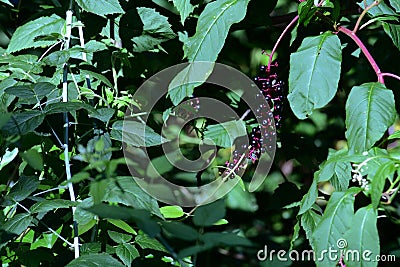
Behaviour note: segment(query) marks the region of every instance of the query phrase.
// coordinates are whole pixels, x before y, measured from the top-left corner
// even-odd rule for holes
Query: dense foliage
[[[0,159],[0,206],[0,261],[5,266],[311,266],[365,266],[378,266],[378,261],[348,258],[347,252],[368,251],[371,259],[381,254],[393,267],[400,256],[400,204],[397,194],[400,187],[400,163],[398,105],[400,82],[400,4],[398,0],[372,1],[309,0],[305,1],[277,0],[134,0],[0,0]],[[154,90],[138,97],[139,88],[155,74],[179,63],[218,62],[233,67],[251,78],[260,89],[257,95],[260,103],[254,115],[242,98],[246,93],[240,88],[234,91],[201,81],[173,87],[174,79],[164,84],[166,92]],[[234,182],[234,188],[223,197],[206,205],[191,207],[159,201],[143,191],[132,176],[156,179],[159,174],[176,184],[195,187],[217,180],[226,183]],[[208,159],[207,167],[193,173],[177,168],[161,147],[174,137],[180,136],[179,148],[183,155],[192,160],[204,157]],[[205,107],[204,97],[214,99],[232,108],[236,114],[222,123],[196,115]],[[258,188],[249,188],[250,182],[263,155],[274,157],[268,176]],[[318,257],[335,248],[337,256],[305,261],[289,257],[289,251],[311,250]],[[209,140],[217,146],[215,153],[204,155],[198,146]],[[184,80],[194,72],[191,64],[175,76]],[[162,125],[183,122],[185,126],[179,131],[170,126],[165,133]],[[248,144],[241,145],[230,137],[232,132],[241,138],[248,137]],[[195,69],[196,75],[208,77],[210,68]],[[129,138],[124,138],[127,130],[123,125],[129,117]],[[159,101],[148,111],[146,105],[159,97]],[[286,262],[280,258],[279,250],[287,251]],[[226,173],[231,179],[220,178]]]

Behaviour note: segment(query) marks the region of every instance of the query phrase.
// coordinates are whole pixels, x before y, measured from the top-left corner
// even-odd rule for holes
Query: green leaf
[[[7,53],[11,53],[19,51],[23,49],[30,48],[40,47],[45,46],[49,46],[57,42],[56,40],[49,41],[43,40],[39,41],[35,41],[35,38],[41,36],[45,35],[49,35],[53,33],[60,33],[65,25],[65,20],[54,14],[49,17],[41,17],[35,20],[29,22],[17,28],[10,41],[9,45],[7,49]]]
[[[19,235],[28,228],[28,227],[31,223],[33,219],[33,217],[28,213],[20,213],[9,219],[3,224],[0,228],[6,231],[14,234]]]
[[[104,253],[100,253],[102,254],[91,254],[83,255],[73,260],[66,265],[66,267],[99,267],[103,266],[112,267],[121,267],[125,266],[108,254]]]
[[[358,188],[351,188],[345,192],[333,192],[322,217],[318,224],[313,231],[311,240],[313,243],[313,247],[315,250],[316,255],[322,255],[324,250],[329,251],[329,249],[337,249],[337,243],[339,239],[343,238],[344,234],[351,226],[351,219],[354,214],[354,195],[361,190]],[[339,259],[333,262],[329,261],[329,257],[325,257],[319,264],[318,266],[325,266],[329,267],[336,264]]]
[[[321,170],[319,174],[319,182],[328,181],[330,180],[333,185],[337,191],[343,191],[347,189],[351,178],[351,170],[352,170],[350,162],[340,160],[344,157],[343,156],[347,155],[347,150],[341,150],[335,151],[337,150],[330,149],[327,161],[321,166]]]
[[[133,52],[143,52],[148,51],[154,49],[158,45],[165,41],[175,38],[175,34],[172,30],[167,17],[161,15],[154,9],[142,7],[138,7],[137,10],[143,24],[143,31],[141,36],[131,38],[134,44],[133,45]]]
[[[146,147],[159,145],[168,141],[168,140],[156,133],[155,133],[153,129],[142,123],[134,121],[124,120],[126,121],[116,121],[112,126],[111,137],[116,140],[125,142],[130,145],[137,147],[146,146]]]
[[[156,235],[161,231],[160,227],[150,215],[150,213],[146,210],[139,210],[131,208],[117,206],[113,206],[105,204],[98,204],[93,206],[86,209],[86,210],[99,216],[100,217],[104,218],[119,219],[127,221],[133,221],[147,234],[152,237]]]
[[[18,148],[14,148],[13,150],[9,151],[7,147],[6,150],[4,154],[1,158],[0,163],[0,170],[13,161],[18,154]]]
[[[301,225],[303,228],[306,234],[307,239],[310,241],[310,245],[312,246],[314,245],[313,236],[312,236],[315,229],[319,223],[321,219],[322,216],[318,214],[314,211],[311,209],[302,214],[301,217]]]
[[[115,112],[115,110],[111,108],[100,108],[95,110],[97,111],[92,114],[91,115],[92,118],[94,118],[98,119],[103,122],[107,122],[111,119]]]
[[[389,126],[391,126],[394,122],[396,115],[395,105],[393,92],[389,90],[382,84],[377,82],[375,83],[368,83],[353,87],[348,97],[346,104],[346,138],[348,139],[349,153],[354,153],[359,154],[371,148],[383,135]]]
[[[161,214],[165,217],[163,218],[170,219],[182,217],[185,214],[180,206],[163,206],[165,207],[161,207],[160,210]]]
[[[47,115],[61,113],[66,112],[70,112],[78,110],[83,109],[87,110],[90,113],[95,113],[96,111],[93,107],[85,103],[81,102],[59,102],[55,103],[47,104],[43,111]]]
[[[99,15],[105,15],[118,13],[120,14],[124,13],[124,11],[120,5],[118,0],[76,0],[76,2],[83,10]]]
[[[160,251],[165,252],[167,252],[164,246],[157,240],[146,235],[142,233],[135,237],[135,243],[136,243],[143,249],[151,249]]]
[[[225,206],[225,201],[222,199],[206,205],[198,207],[195,211],[193,215],[193,221],[195,225],[200,226],[210,226],[220,219],[224,218],[225,216],[226,211]]]
[[[391,5],[396,11],[396,12],[400,12],[400,2],[397,0],[389,0],[389,1]]]
[[[231,25],[241,21],[245,16],[249,0],[217,0],[208,4],[200,15],[196,28],[196,32],[192,37],[188,38],[186,43],[184,43],[184,53],[190,62],[199,61],[208,61],[215,62],[223,46]]]
[[[212,140],[217,146],[226,147],[232,147],[234,140],[238,137],[247,135],[246,126],[244,120],[237,120],[233,121],[224,122],[219,124],[211,125],[207,126],[206,130],[204,133],[204,138],[208,138]]]
[[[125,222],[121,220],[113,219],[107,219],[108,222],[121,229],[127,232],[132,234],[137,235],[137,233],[130,225]]]
[[[162,217],[157,201],[142,190],[131,176],[119,176],[115,178],[108,179],[106,184],[104,198],[103,196],[102,201],[107,201],[120,203],[129,206],[133,207],[137,209],[143,209],[147,210],[160,217]]]
[[[315,13],[317,10],[315,7],[314,0],[306,0],[308,1],[301,2],[298,7],[299,19],[299,23],[301,23],[307,26],[313,17]]]
[[[108,230],[108,234],[113,241],[117,243],[125,243],[129,242],[132,238],[132,236],[130,235],[124,234],[114,231]]]
[[[227,195],[226,202],[226,206],[231,209],[235,209],[249,212],[253,212],[257,211],[258,207],[257,202],[255,195],[247,191],[242,190],[241,185],[240,187],[239,182]]]
[[[383,22],[382,23],[383,27],[386,33],[392,40],[395,46],[399,49],[400,49],[400,25]]]
[[[397,131],[390,135],[387,139],[390,140],[395,139],[399,139],[400,137],[400,130],[397,130]]]
[[[396,163],[393,161],[389,161],[379,166],[375,174],[371,179],[372,181],[370,186],[370,190],[372,206],[375,210],[378,207],[382,197],[382,194],[387,177],[390,177],[396,170]]]
[[[15,114],[12,117],[8,122],[2,129],[6,134],[11,135],[16,135],[20,134],[21,135],[26,134],[35,130],[42,123],[44,119],[44,115],[41,111],[35,110],[31,110],[27,111]]]
[[[173,0],[173,3],[176,8],[180,14],[181,21],[182,25],[183,25],[187,17],[193,12],[194,8],[194,7],[190,2],[190,0]]]
[[[33,99],[35,101],[32,103],[36,103],[43,99],[45,96],[49,95],[52,91],[56,89],[56,86],[50,83],[46,82],[40,82],[34,84],[18,86],[14,86],[10,87],[5,90],[6,93],[9,94],[16,96],[19,98]]]
[[[319,174],[319,171],[314,174],[314,177],[313,182],[311,185],[309,190],[307,194],[302,197],[300,209],[298,214],[300,215],[309,210],[315,202],[318,196],[317,182]]]
[[[24,161],[25,161],[34,169],[40,171],[42,171],[44,165],[42,155],[36,149],[32,148],[33,149],[28,150],[23,153],[20,154]]]
[[[6,201],[1,204],[4,205],[10,205],[14,203],[12,202],[19,202],[25,199],[33,193],[38,187],[40,182],[38,178],[34,176],[21,176],[11,189],[7,196],[5,198]],[[6,200],[11,200],[11,202],[10,202]]]
[[[33,213],[47,213],[47,212],[55,209],[64,208],[68,208],[77,204],[73,201],[61,199],[54,199],[52,200],[44,200],[36,203],[30,207],[30,212]]]
[[[7,4],[11,6],[13,6],[13,4],[8,0],[0,0],[0,2]]]
[[[116,249],[116,253],[117,255],[126,266],[131,266],[132,261],[136,258],[140,256],[140,255],[137,249],[133,245],[125,243],[121,243],[123,244],[119,244]]]
[[[299,235],[300,227],[300,222],[298,219],[294,227],[294,232],[290,241],[290,246],[289,251],[291,251],[292,250],[294,246],[294,242],[298,239]]]
[[[377,227],[377,213],[370,204],[369,206],[360,208],[353,217],[351,223],[355,227],[351,227],[344,236],[344,240],[347,240],[347,245],[346,250],[351,251],[357,251],[360,255],[360,259],[364,259],[360,261],[355,258],[353,262],[351,256],[346,262],[346,266],[353,267],[357,266],[360,267],[369,267],[378,266],[378,262],[373,260],[369,261],[362,258],[363,252],[369,251],[367,256],[371,259],[376,259],[380,252],[380,248],[379,237]]]
[[[87,74],[90,78],[94,78],[97,79],[97,80],[102,82],[106,85],[111,88],[113,88],[113,86],[109,80],[103,75],[89,70],[84,69],[80,69],[80,72],[81,74],[86,76]]]
[[[336,93],[340,76],[342,55],[340,41],[337,35],[327,32],[318,36],[305,38],[302,43],[297,52],[291,54],[290,59],[289,86],[289,92],[288,99],[292,110],[299,119],[303,119],[312,114],[315,109],[321,108],[329,103]]]
[[[167,232],[171,234],[175,237],[183,240],[192,241],[196,240],[198,238],[199,234],[195,229],[189,226],[182,223],[176,222],[162,222],[162,226]]]

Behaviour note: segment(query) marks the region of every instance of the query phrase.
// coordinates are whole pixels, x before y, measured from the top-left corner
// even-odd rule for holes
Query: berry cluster
[[[263,66],[260,67],[260,72],[261,72],[260,76],[255,77],[254,80],[257,85],[260,89],[261,92],[265,98],[274,115],[275,125],[278,129],[281,125],[283,102],[284,101],[283,86],[284,85],[283,81],[279,80],[276,72],[270,70],[277,67],[277,63],[270,66],[270,68]]]

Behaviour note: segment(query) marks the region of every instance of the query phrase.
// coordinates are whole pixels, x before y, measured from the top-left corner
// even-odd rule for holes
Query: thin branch
[[[298,21],[299,17],[299,15],[296,15],[292,20],[286,27],[279,37],[274,46],[270,54],[269,55],[269,59],[267,69],[267,71],[270,71],[271,66],[273,57],[281,41],[290,28]]]
[[[39,63],[51,50],[52,49],[59,44],[62,43],[63,40],[60,40],[54,44],[47,49],[41,56],[38,60]]]
[[[400,76],[390,73],[382,73],[380,74],[382,77],[386,76],[394,78],[400,81]]]
[[[378,82],[384,84],[384,80],[382,74],[381,76],[381,71],[375,60],[366,47],[359,37],[352,31],[340,25],[337,29],[338,31],[343,33],[350,37],[358,46],[364,54],[372,67],[374,70],[378,78]]]
[[[367,6],[360,15],[352,32],[355,33],[356,33],[363,18],[367,13],[370,9],[380,4],[380,1],[374,1],[371,5]]]
[[[69,137],[68,131],[69,127],[68,114],[66,111],[64,114],[64,158],[66,174],[67,180],[70,181],[72,176],[71,173],[69,158],[69,150],[68,148],[69,142],[68,135]],[[71,36],[72,26],[72,19],[73,13],[71,9],[66,12],[66,28],[65,43],[64,50],[68,50],[69,48]],[[75,219],[75,215],[76,207],[72,207],[73,222],[74,242],[74,246],[75,258],[79,258],[79,240],[77,223]],[[63,82],[63,86],[62,99],[64,103],[68,102],[68,64],[66,61],[64,64]],[[68,186],[70,196],[70,200],[75,202],[76,200],[73,184],[69,181]],[[72,0],[71,0],[69,5],[72,6]]]

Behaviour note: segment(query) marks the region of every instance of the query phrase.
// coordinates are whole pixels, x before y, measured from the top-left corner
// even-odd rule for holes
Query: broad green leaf
[[[41,111],[35,110],[31,110],[29,111],[21,112],[13,115],[11,119],[8,122],[2,129],[6,134],[11,135],[22,135],[33,131],[42,123],[44,119],[44,115]]]
[[[97,215],[102,218],[120,219],[127,221],[134,221],[138,226],[140,228],[147,234],[152,237],[153,237],[160,233],[161,230],[159,225],[156,222],[151,216],[149,211],[145,210],[140,210],[126,207],[122,207],[113,205],[113,206],[105,204],[98,204],[93,206],[85,209],[88,211]]]
[[[346,232],[343,238],[347,242],[346,251],[355,251],[359,253],[359,261],[356,256],[352,262],[352,256],[345,262],[347,267],[371,267],[378,266],[378,262],[373,260],[380,254],[380,245],[378,232],[377,227],[377,213],[371,205],[360,208],[353,217],[351,223],[352,227]],[[369,253],[364,255],[368,257],[370,260],[363,258],[363,255],[367,250]]]
[[[50,200],[44,200],[36,203],[30,207],[30,212],[33,213],[46,213],[49,211],[61,208],[68,208],[72,206],[75,206],[76,203],[72,201],[68,200],[60,199],[54,199]]]
[[[152,129],[146,125],[142,123],[134,121],[124,120],[126,121],[116,121],[112,126],[111,137],[116,140],[125,142],[130,145],[138,147],[145,146],[147,147],[159,145],[163,143],[169,141],[158,134]]]
[[[235,209],[249,212],[253,212],[257,211],[258,207],[257,202],[255,195],[247,191],[244,191],[238,183],[227,195],[226,200],[226,206],[231,209]]]
[[[392,90],[388,90],[383,84],[375,82],[377,83],[368,83],[353,87],[348,97],[346,104],[346,137],[348,141],[349,148],[349,152],[359,154],[371,148],[383,135],[389,126],[393,124],[396,116],[394,97]]]
[[[57,42],[56,40],[49,41],[45,40],[35,41],[35,38],[41,36],[45,35],[49,35],[53,33],[60,33],[65,25],[65,20],[54,14],[49,17],[41,17],[35,20],[29,22],[17,28],[10,41],[9,45],[7,49],[7,53],[11,53],[19,51],[23,49],[30,48],[40,47],[45,46],[49,46]]]
[[[124,234],[114,231],[108,230],[108,234],[113,241],[117,243],[125,243],[129,242],[132,238],[132,236],[130,235]]]
[[[372,206],[375,210],[378,207],[382,197],[382,194],[387,177],[389,177],[393,175],[396,170],[396,164],[394,161],[390,161],[380,165],[375,174],[371,179],[372,180],[370,186],[370,191]]]
[[[83,255],[73,260],[66,265],[66,267],[100,267],[104,266],[111,267],[121,267],[125,266],[108,254],[104,253],[100,253],[102,254],[91,254]]]
[[[197,208],[194,213],[193,220],[194,224],[198,226],[210,226],[220,219],[224,218],[225,216],[226,211],[225,206],[225,201],[223,200],[219,200],[214,202]]]
[[[322,255],[323,250],[329,251],[329,249],[338,249],[337,242],[344,237],[345,232],[351,227],[351,219],[354,214],[354,195],[361,190],[358,188],[351,188],[345,192],[335,192],[332,194],[325,211],[320,221],[313,231],[311,239],[316,255]],[[325,266],[329,267],[336,264],[338,262],[339,258],[332,262],[330,258],[326,257],[318,263],[318,266]]]
[[[316,1],[312,0],[308,0],[300,3],[298,7],[299,19],[299,23],[301,23],[307,26],[313,17],[314,15],[317,10],[314,3]]]
[[[5,202],[2,203],[2,205],[11,205],[15,200],[15,202],[19,202],[25,199],[29,196],[38,188],[39,184],[40,183],[38,178],[34,176],[21,176],[11,189],[7,196],[5,198]],[[7,200],[11,200],[12,202],[7,201]]]
[[[44,165],[42,156],[36,149],[32,148],[32,149],[26,151],[20,154],[20,155],[24,161],[28,163],[33,169],[40,171],[42,171]]]
[[[116,249],[116,253],[117,255],[126,266],[131,266],[132,262],[135,258],[139,257],[140,255],[137,249],[133,245],[125,243],[121,243],[123,244],[119,244]]]
[[[204,138],[208,138],[212,140],[217,146],[225,147],[232,147],[234,140],[238,137],[243,136],[247,134],[245,123],[243,120],[232,121],[224,122],[219,124],[211,125],[207,126],[206,130],[204,133]]]
[[[130,225],[125,222],[121,220],[111,219],[107,219],[108,222],[121,229],[127,232],[132,234],[137,235],[137,233]]]
[[[168,21],[167,17],[161,15],[156,11],[154,9],[142,7],[138,7],[137,10],[140,17],[143,23],[143,31],[141,36],[131,38],[134,44],[133,45],[133,52],[143,52],[148,51],[154,49],[158,45],[165,41],[172,39],[177,35],[172,31],[171,26]]]
[[[300,209],[298,214],[300,215],[309,210],[315,202],[318,196],[317,182],[319,174],[319,171],[317,171],[314,175],[313,183],[311,185],[307,194],[302,197]]]
[[[33,219],[33,217],[28,213],[20,213],[9,219],[1,226],[0,225],[0,229],[2,229],[6,231],[14,234],[19,235],[28,228],[28,227],[31,223]]]
[[[389,1],[391,5],[396,11],[396,12],[400,12],[400,2],[397,0],[389,0]]]
[[[161,251],[163,252],[167,252],[164,246],[157,240],[146,235],[142,233],[141,233],[135,237],[135,243],[136,243],[143,249],[151,249]]]
[[[109,179],[108,178],[105,189],[105,194],[102,200],[105,201],[115,202],[119,203],[139,209],[145,209],[160,217],[162,217],[157,201],[151,197],[138,186],[135,181],[131,176],[119,176],[115,178]]]
[[[395,46],[399,49],[400,49],[400,25],[390,23],[382,22],[383,26],[384,29],[386,33],[392,40]]]
[[[319,223],[321,219],[322,216],[318,214],[314,211],[311,209],[302,214],[301,217],[301,225],[303,228],[306,234],[306,236],[309,241],[311,246],[313,246],[314,245],[313,236],[312,236],[315,229]]]
[[[165,217],[163,218],[170,219],[182,217],[185,214],[180,206],[163,206],[165,207],[161,207],[160,210],[161,214]]]
[[[194,8],[194,7],[190,2],[190,0],[173,0],[173,3],[176,8],[180,14],[181,22],[183,24],[188,16],[193,12]]]
[[[290,241],[290,246],[289,251],[291,251],[292,250],[294,246],[294,242],[298,239],[300,230],[300,220],[297,220],[297,221],[294,227],[294,232]]]
[[[319,182],[330,181],[337,191],[342,191],[346,190],[348,186],[351,179],[351,170],[352,170],[350,162],[342,161],[341,160],[344,155],[347,155],[347,150],[340,150],[336,151],[330,148],[327,161],[320,167],[321,170],[319,174]]]
[[[102,82],[106,85],[111,88],[113,88],[113,86],[109,80],[103,75],[89,70],[84,69],[80,69],[80,72],[81,74],[86,76],[87,75],[91,78],[97,79],[97,80]]]
[[[10,151],[9,151],[7,147],[6,150],[4,154],[1,158],[0,163],[0,170],[13,161],[18,154],[18,149],[17,147]]]
[[[44,63],[50,66],[59,66],[63,64],[69,60],[70,56],[70,55],[69,51],[63,50],[59,51],[56,51],[51,53],[43,59],[43,63]]]
[[[115,112],[115,110],[111,108],[100,108],[95,110],[97,111],[92,114],[91,115],[92,118],[94,118],[98,119],[103,122],[107,122],[111,119]]]
[[[240,22],[245,16],[249,0],[218,0],[209,3],[200,15],[196,28],[196,33],[184,43],[184,52],[189,61],[189,62],[200,61],[210,61],[214,63],[224,44],[230,28],[232,24]]]
[[[61,113],[66,112],[70,112],[78,110],[83,109],[87,110],[90,113],[95,113],[96,111],[93,107],[85,103],[81,102],[56,102],[58,103],[53,103],[46,105],[46,106],[43,110],[43,112],[47,115]]]
[[[118,13],[120,14],[124,13],[124,11],[120,5],[118,0],[76,0],[76,2],[83,10],[99,15],[105,15]]]
[[[34,101],[31,103],[36,103],[43,99],[45,96],[49,95],[52,91],[56,89],[56,86],[50,83],[46,82],[39,82],[41,83],[29,84],[31,85],[14,86],[10,87],[5,90],[6,93],[9,94],[16,96],[19,98],[26,99],[31,99]]]
[[[305,38],[296,52],[291,54],[290,59],[289,86],[289,92],[288,99],[292,110],[299,119],[303,119],[312,114],[315,109],[321,108],[330,102],[336,93],[340,76],[342,55],[340,41],[337,35],[327,32],[318,36],[310,37]]]
[[[184,224],[177,222],[162,222],[162,226],[167,232],[171,234],[176,238],[183,239],[183,240],[192,241],[197,239],[199,235],[199,233],[193,228],[185,224]]]

